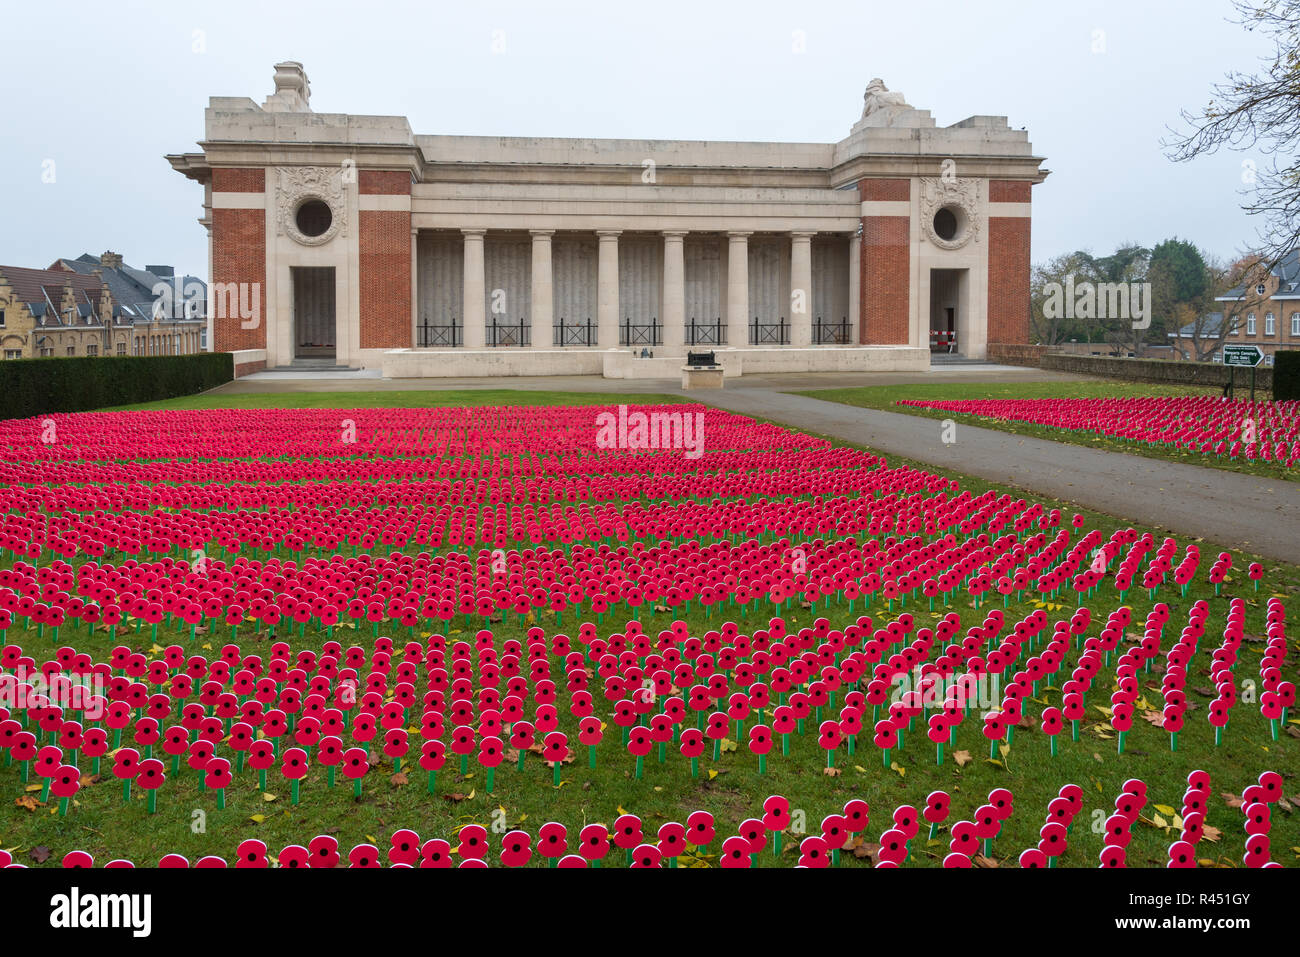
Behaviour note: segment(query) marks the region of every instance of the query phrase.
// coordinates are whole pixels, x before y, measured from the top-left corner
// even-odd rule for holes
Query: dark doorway
[[[963,345],[964,322],[962,314],[965,304],[968,269],[932,269],[930,273],[930,310],[929,343],[931,352],[944,354],[959,353]]]
[[[333,267],[302,267],[293,269],[294,323],[294,359],[334,359],[336,355],[336,326],[335,271]]]

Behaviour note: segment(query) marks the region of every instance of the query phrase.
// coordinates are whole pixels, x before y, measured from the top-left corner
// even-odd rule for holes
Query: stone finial
[[[302,64],[296,61],[285,61],[275,64],[274,80],[275,90],[263,104],[263,109],[269,112],[312,112],[309,105],[310,89],[309,81]]]
[[[111,251],[104,251],[100,258],[100,263],[103,269],[121,269],[123,264],[123,259],[122,255]]]

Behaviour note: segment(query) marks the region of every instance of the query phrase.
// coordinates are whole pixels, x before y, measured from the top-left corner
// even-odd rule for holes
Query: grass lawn
[[[935,383],[803,391],[795,394],[853,406],[920,416],[939,420],[950,419],[965,424],[1048,440],[1268,477],[1297,481],[1296,470],[1261,461],[1233,460],[1137,443],[1083,431],[1071,431],[1037,424],[1002,420],[964,413],[895,404],[903,400],[940,401],[1058,398],[1111,398],[1220,395],[1218,387],[1171,386],[1107,381],[1050,381],[994,384],[990,383]],[[1257,397],[1268,398],[1268,393],[1257,392]]]
[[[1122,755],[1104,710],[1114,687],[1114,668],[1103,669],[1087,699],[1089,716],[1076,743],[1066,728],[1054,758],[1036,720],[1041,707],[1061,704],[1060,690],[1046,686],[1026,709],[1033,722],[1016,729],[1009,749],[993,760],[975,713],[957,728],[940,767],[919,719],[887,767],[865,731],[853,756],[841,745],[831,776],[811,718],[805,734],[791,736],[789,757],[776,745],[761,776],[755,758],[733,732],[716,761],[707,750],[696,780],[673,744],[661,764],[657,747],[645,761],[643,781],[633,776],[634,760],[620,744],[619,727],[609,720],[592,770],[567,706],[558,709],[576,759],[562,768],[558,788],[539,755],[527,754],[522,773],[511,760],[496,769],[494,792],[487,794],[484,770],[471,758],[465,775],[451,751],[431,797],[424,772],[412,765],[420,740],[401,775],[383,758],[365,778],[360,801],[343,775],[331,790],[324,769],[314,764],[301,786],[301,804],[292,806],[288,784],[274,767],[263,792],[250,770],[236,776],[222,811],[188,767],[162,788],[156,815],[148,815],[139,788],[128,804],[106,765],[101,779],[82,787],[67,818],[54,814],[55,805],[25,809],[16,767],[0,767],[0,846],[28,865],[32,848],[49,848],[51,866],[71,849],[89,850],[100,864],[119,855],[150,866],[165,852],[232,857],[240,840],[256,837],[273,853],[324,832],[336,835],[342,852],[368,841],[386,855],[389,836],[399,827],[450,840],[465,823],[523,828],[533,835],[548,820],[567,825],[571,850],[581,826],[595,821],[610,825],[624,811],[639,815],[648,841],[662,824],[701,808],[714,813],[719,835],[702,856],[683,859],[683,865],[716,866],[722,840],[745,818],[760,817],[765,796],[784,794],[812,832],[851,798],[865,798],[872,809],[865,845],[875,845],[897,805],[922,806],[929,791],[943,789],[954,799],[949,823],[970,818],[992,788],[1011,788],[1016,810],[992,846],[992,861],[1011,867],[1022,850],[1036,843],[1048,804],[1065,782],[1079,784],[1086,795],[1061,866],[1095,867],[1103,841],[1097,825],[1109,815],[1126,778],[1139,777],[1149,785],[1149,800],[1128,849],[1128,865],[1162,867],[1178,831],[1160,804],[1179,811],[1187,774],[1198,767],[1213,777],[1205,823],[1215,830],[1196,849],[1203,866],[1239,867],[1244,846],[1243,817],[1221,794],[1237,795],[1266,769],[1284,772],[1287,807],[1274,806],[1272,859],[1294,865],[1300,840],[1300,783],[1292,775],[1300,756],[1300,717],[1274,743],[1256,704],[1237,703],[1220,748],[1206,719],[1208,666],[1221,637],[1230,597],[1246,601],[1246,635],[1234,676],[1239,689],[1258,678],[1265,603],[1271,593],[1292,600],[1300,591],[1300,567],[1268,561],[1258,594],[1244,575],[1251,556],[1234,551],[1234,569],[1219,598],[1204,577],[1218,546],[1202,543],[1203,564],[1189,596],[1165,585],[1157,597],[1172,609],[1161,648],[1172,646],[1197,598],[1211,603],[1207,629],[1188,673],[1189,714],[1175,753],[1167,734],[1139,717],[1161,707],[1161,657],[1140,677],[1139,709]],[[155,658],[169,643],[212,659],[232,636],[224,625],[190,643],[188,628],[160,626],[156,642],[148,628],[119,628],[115,640],[78,622],[54,637],[13,626],[3,637],[38,657],[68,645],[102,660],[117,643]],[[284,394],[198,398],[223,408],[232,399],[250,400],[245,406],[414,406],[438,396],[441,403],[617,403],[610,395],[501,392]],[[796,629],[822,615],[841,628],[866,611],[879,627],[903,611],[930,627],[949,609],[963,616],[959,636],[1003,602],[996,596],[977,610],[970,596],[960,592],[949,608],[914,597],[888,611],[882,598],[850,611],[846,602],[788,608],[780,615]],[[744,633],[765,625],[775,612],[766,600],[706,613],[695,604],[686,615],[641,611],[640,619],[651,636],[680,616],[695,636],[733,619]],[[1037,608],[1046,608],[1050,622],[1068,618],[1077,605],[1068,589],[1057,601],[1010,601],[1005,630]],[[946,827],[930,842],[923,829],[912,843],[910,866],[936,866],[947,852]],[[889,467],[908,466],[956,478],[973,494],[1002,485],[890,456]],[[1121,599],[1108,585],[1090,600],[1095,633]],[[800,834],[788,833],[779,859],[769,850],[758,857],[760,866],[793,866]],[[1127,594],[1138,635],[1153,602],[1138,585]],[[522,637],[529,624],[511,613],[492,628],[498,640]],[[265,658],[272,641],[243,624],[235,640]],[[1076,510],[1105,534],[1130,523],[1063,504],[1067,517]],[[562,624],[545,612],[539,624],[569,634],[594,615],[565,613]],[[456,616],[443,634],[469,641],[483,621]],[[374,634],[364,623],[360,629],[334,628],[337,641],[369,647]],[[281,634],[297,650],[321,648],[323,631]],[[601,637],[621,629],[628,607],[605,614]],[[387,624],[378,630],[402,647],[407,630]],[[872,858],[844,853],[840,866],[868,866]],[[596,681],[592,687],[599,715],[609,713]],[[1060,674],[1067,677],[1079,652],[1072,649]],[[622,866],[622,851],[611,850],[606,866]],[[496,864],[500,832],[493,834],[489,860]],[[638,395],[633,401],[660,402],[666,397]],[[1283,670],[1295,681],[1294,655]]]
[[[442,407],[571,405],[662,404],[691,401],[680,396],[660,394],[633,394],[625,396],[607,393],[518,390],[502,389],[498,390],[421,390],[310,392],[227,393],[212,392],[153,402],[105,408],[97,411],[120,411],[166,409],[357,408],[409,408]]]

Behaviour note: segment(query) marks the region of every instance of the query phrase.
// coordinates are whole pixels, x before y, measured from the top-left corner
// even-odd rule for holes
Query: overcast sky
[[[316,2],[127,3],[12,4],[4,15],[6,67],[0,77],[0,263],[44,267],[57,258],[114,249],[133,265],[160,263],[205,276],[207,256],[201,216],[202,188],[169,169],[163,154],[196,150],[208,96],[248,96],[261,103],[272,90],[272,64],[289,58],[305,63],[316,112],[407,115],[415,133],[820,142],[841,140],[860,114],[864,86],[875,75],[945,126],[973,114],[1005,115],[1014,129],[1024,127],[1052,175],[1034,190],[1033,260],[1084,247],[1101,254],[1128,240],[1150,245],[1175,234],[1223,257],[1251,244],[1258,226],[1240,211],[1244,160],[1264,161],[1258,154],[1227,152],[1176,166],[1164,157],[1159,142],[1182,109],[1200,106],[1228,69],[1254,70],[1268,46],[1236,24],[1228,0],[1088,2],[764,2],[705,2],[480,3]]]

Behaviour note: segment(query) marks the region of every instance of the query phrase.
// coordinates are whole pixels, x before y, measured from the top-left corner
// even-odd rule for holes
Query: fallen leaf
[[[1244,807],[1244,802],[1240,796],[1227,792],[1222,792],[1222,795],[1228,808],[1237,809]]]
[[[38,846],[32,848],[28,855],[30,859],[37,863],[43,863],[51,858],[51,852],[49,848],[45,846]]]
[[[879,844],[868,843],[864,841],[859,841],[852,850],[853,857],[859,860],[870,860],[873,865],[876,861],[880,848]]]
[[[408,779],[405,773],[398,772],[390,776],[390,783],[395,787],[399,787],[404,786],[408,783]]]
[[[278,800],[278,796],[274,794],[267,792],[262,792],[262,799],[264,803],[270,803]]]
[[[253,815],[248,819],[255,823],[259,824],[263,823],[266,819],[265,815],[259,813]]]
[[[953,753],[953,757],[958,766],[964,766],[972,761],[972,757],[969,751],[963,750],[958,750]]]
[[[1203,839],[1212,842],[1218,842],[1222,833],[1220,829],[1209,825],[1203,825]]]
[[[833,767],[827,767],[823,768],[823,775],[830,777],[836,777],[841,775],[842,773],[841,769]]]

